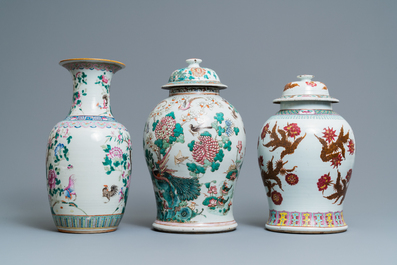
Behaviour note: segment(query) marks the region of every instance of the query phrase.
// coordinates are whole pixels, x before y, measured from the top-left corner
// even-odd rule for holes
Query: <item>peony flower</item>
[[[216,186],[210,186],[209,190],[208,188],[208,193],[213,194],[217,194],[217,191]]]
[[[348,151],[350,155],[353,155],[355,150],[355,145],[353,140],[351,139],[349,139],[348,147]]]
[[[48,176],[48,184],[50,188],[50,189],[54,189],[55,188],[57,175],[55,171],[56,170],[51,169],[50,171],[49,169]]]
[[[275,205],[281,205],[281,204],[283,200],[281,193],[277,192],[278,191],[273,191],[271,194],[271,196],[272,200]]]
[[[109,80],[105,75],[102,75],[102,82],[106,84],[110,81]]]
[[[333,128],[329,128],[328,126],[328,129],[324,128],[324,130],[323,134],[324,134],[323,138],[325,138],[328,143],[329,143],[333,142],[335,137],[336,137],[336,130],[333,130]]]
[[[288,174],[287,174],[285,178],[287,183],[292,186],[297,184],[299,181],[299,179],[297,175],[295,174],[290,173]]]
[[[113,147],[109,152],[109,154],[107,156],[110,158],[108,159],[117,158],[121,158],[123,154],[123,151],[118,147]]]
[[[269,126],[270,126],[268,122],[263,128],[261,134],[261,139],[263,140],[266,136],[267,132],[268,134]]]
[[[238,141],[238,142],[237,146],[236,146],[239,152],[240,153],[241,153],[242,147],[242,141]]]
[[[326,174],[325,174],[319,178],[317,184],[319,191],[322,191],[324,194],[324,190],[326,190],[331,184],[331,178],[329,174],[330,173]]]
[[[208,206],[209,207],[216,207],[217,203],[217,200],[215,199],[210,199]]]
[[[191,68],[192,75],[196,77],[200,77],[204,76],[204,75],[206,72],[206,70],[202,68]]]
[[[342,156],[339,152],[338,155],[338,156],[331,159],[331,167],[332,165],[334,169],[335,167],[338,168],[338,166],[342,165],[341,164],[342,159],[343,160]]]
[[[352,169],[350,169],[347,173],[346,178],[347,182],[351,182],[350,181],[352,174]]]
[[[120,133],[118,136],[118,140],[121,141],[122,141],[122,135]]]
[[[167,140],[169,137],[174,135],[173,129],[174,131],[176,123],[176,122],[173,118],[169,116],[166,116],[161,119],[161,120],[157,125],[155,128],[155,135],[157,139],[163,139]]]
[[[300,135],[301,131],[299,127],[298,128],[297,123],[293,123],[289,124],[287,122],[287,126],[284,127],[284,129],[287,133],[289,138],[290,137],[294,138],[299,135]]]
[[[204,161],[206,158],[209,162],[213,162],[216,155],[219,151],[219,145],[217,141],[209,136],[198,136],[199,142],[195,142],[193,149],[192,155],[195,161],[201,164],[202,165],[204,165]]]

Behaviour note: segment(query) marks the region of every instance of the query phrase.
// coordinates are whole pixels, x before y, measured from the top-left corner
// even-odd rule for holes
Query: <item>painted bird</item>
[[[75,190],[75,184],[74,186],[76,180],[75,179],[74,174],[72,174],[69,178],[69,183],[67,187],[64,190],[65,199],[69,199],[70,200],[72,199],[72,195],[76,195],[75,196],[74,202],[76,200],[77,196],[78,195],[74,192]]]
[[[185,99],[182,103],[178,108],[181,110],[186,110],[190,108],[192,102],[197,99],[202,98],[200,97],[196,97],[188,100]]]
[[[110,200],[110,198],[117,194],[118,188],[116,185],[113,185],[112,184],[110,192],[108,189],[108,186],[106,185],[104,185],[104,188],[102,190],[103,196],[101,197],[106,197],[108,200],[108,202],[104,202],[104,203],[108,203]]]

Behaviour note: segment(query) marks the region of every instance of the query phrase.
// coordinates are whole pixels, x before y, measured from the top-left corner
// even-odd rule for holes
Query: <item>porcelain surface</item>
[[[281,101],[281,110],[267,120],[262,128],[258,143],[258,161],[269,204],[269,219],[265,228],[275,231],[297,233],[332,233],[345,231],[347,227],[343,213],[343,203],[351,180],[356,148],[354,135],[351,127],[342,117],[332,110],[330,98],[326,86],[322,83],[304,79],[305,83],[319,86],[320,91],[315,91],[316,96],[321,92],[327,97],[324,101],[317,97],[314,101],[310,98],[296,101],[294,95],[311,95],[313,89],[296,90],[296,94],[290,93],[289,101]],[[285,87],[297,87],[290,84],[302,84],[298,81],[290,83]]]
[[[121,221],[127,202],[131,171],[131,142],[129,133],[124,126],[115,120],[110,109],[109,94],[110,83],[114,73],[125,66],[121,63],[109,60],[95,59],[68,59],[59,63],[71,72],[73,80],[73,100],[70,114],[53,128],[48,139],[46,163],[48,197],[54,222],[59,231],[74,233],[98,233],[114,231]]]
[[[237,225],[233,216],[233,197],[236,183],[242,165],[245,152],[245,134],[244,127],[240,114],[231,104],[219,96],[219,87],[200,86],[196,84],[191,86],[167,86],[170,90],[170,96],[158,104],[149,115],[144,132],[144,148],[146,160],[153,184],[157,206],[157,219],[152,226],[158,230],[172,232],[217,232],[234,230]],[[189,68],[198,68],[195,62],[188,60]],[[207,70],[195,70],[199,72]]]

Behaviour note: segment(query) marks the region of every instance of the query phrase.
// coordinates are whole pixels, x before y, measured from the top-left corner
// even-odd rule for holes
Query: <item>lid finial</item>
[[[191,68],[189,67],[200,67],[199,65],[202,61],[201,59],[195,58],[190,58],[192,59],[187,59],[186,62],[190,65],[187,67]]]
[[[314,77],[314,75],[308,75],[304,74],[306,75],[298,75],[297,78],[298,78],[302,81],[311,81]]]

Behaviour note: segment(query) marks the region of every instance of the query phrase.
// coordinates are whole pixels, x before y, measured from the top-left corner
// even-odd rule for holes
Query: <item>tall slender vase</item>
[[[189,66],[173,72],[167,84],[162,87],[169,90],[169,97],[160,102],[150,114],[145,127],[144,138],[144,150],[148,167],[152,180],[157,206],[157,218],[153,225],[156,230],[175,232],[217,232],[234,230],[237,226],[233,216],[233,198],[236,182],[242,165],[245,152],[245,131],[241,117],[237,110],[227,101],[219,96],[219,90],[227,87],[220,82],[216,73],[211,69],[199,67],[200,59],[188,59]]]
[[[269,218],[266,225],[267,229],[274,231],[296,233],[335,233],[347,230],[347,225],[344,218],[343,207],[347,190],[350,184],[355,155],[355,140],[352,129],[348,123],[339,115],[333,111],[331,104],[340,102],[336,99],[330,97],[327,87],[321,82],[310,80],[314,77],[310,75],[300,75],[298,81],[292,82],[286,85],[281,98],[274,100],[274,103],[280,104],[280,111],[268,119],[262,128],[258,143],[258,159],[262,177],[269,203]]]
[[[69,115],[52,129],[48,141],[46,168],[48,196],[53,219],[58,230],[62,232],[79,233],[97,233],[108,232],[116,230],[123,216],[127,202],[131,171],[131,143],[130,136],[125,127],[114,119],[111,111],[109,97],[110,82],[114,73],[126,66],[122,63],[115,61],[100,59],[82,58],[84,59],[70,59],[61,61],[60,65],[70,71],[73,79],[73,100]]]

